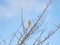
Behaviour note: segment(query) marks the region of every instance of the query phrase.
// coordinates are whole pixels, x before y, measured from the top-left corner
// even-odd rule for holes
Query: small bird
[[[28,22],[28,27],[30,27],[31,23],[30,19]]]

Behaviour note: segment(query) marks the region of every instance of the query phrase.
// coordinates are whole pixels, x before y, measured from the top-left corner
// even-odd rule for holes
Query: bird
[[[30,19],[28,22],[28,27],[30,27],[31,23]]]

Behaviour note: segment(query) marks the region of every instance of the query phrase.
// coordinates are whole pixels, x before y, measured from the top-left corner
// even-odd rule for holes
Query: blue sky
[[[46,2],[50,1],[48,0],[0,0],[0,33],[4,39],[8,41],[10,39],[8,37],[12,36],[10,35],[14,33],[12,32],[15,32],[17,28],[18,28],[20,23],[21,23],[21,16],[20,18],[21,14],[21,8],[23,8],[23,14],[25,25],[26,27],[27,25],[27,21],[30,20],[31,20],[31,21],[36,19],[37,18],[39,14],[41,14],[44,9],[46,6]],[[59,7],[60,0],[53,0],[51,5],[49,6],[47,15],[46,20],[47,22],[51,21],[56,24],[60,24],[60,8],[59,10],[60,6]],[[60,38],[60,30],[58,31],[49,39],[50,41],[49,40],[50,44],[51,45],[59,45],[60,43],[59,44]],[[33,22],[32,23],[33,25]]]

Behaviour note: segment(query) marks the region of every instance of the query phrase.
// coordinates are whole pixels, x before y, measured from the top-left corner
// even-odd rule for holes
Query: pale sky
[[[31,21],[36,19],[37,18],[39,14],[41,14],[45,7],[46,7],[46,2],[47,4],[49,0],[0,0],[0,35],[2,35],[2,36],[8,43],[9,37],[10,39],[11,33],[12,35],[14,31],[15,32],[17,28],[18,28],[20,23],[21,23],[21,16],[20,18],[21,14],[21,8],[23,8],[23,15],[25,22],[25,26],[27,26],[27,21],[30,20],[31,20]],[[47,16],[45,19],[47,22],[50,21],[51,21],[56,24],[60,24],[60,4],[59,6],[60,0],[53,0],[50,6],[49,7],[47,13],[48,11]],[[58,31],[49,39],[50,41],[49,40],[50,44],[51,45],[60,45],[59,41],[60,43],[60,30]],[[32,23],[33,25],[33,22]],[[28,45],[28,44],[27,43],[27,45]]]

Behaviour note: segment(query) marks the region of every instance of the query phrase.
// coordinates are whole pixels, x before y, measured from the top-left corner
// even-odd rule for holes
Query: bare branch
[[[0,34],[0,37],[5,45],[6,45],[6,42]]]
[[[43,43],[48,39],[57,31],[58,31],[59,28],[60,30],[60,26],[58,26],[57,29],[56,28],[54,32],[53,30],[48,33],[47,37],[44,37],[46,38],[39,43],[39,44]]]
[[[25,35],[25,30],[23,18],[23,9],[22,7],[21,14],[22,12],[21,18],[23,30],[23,31]]]

